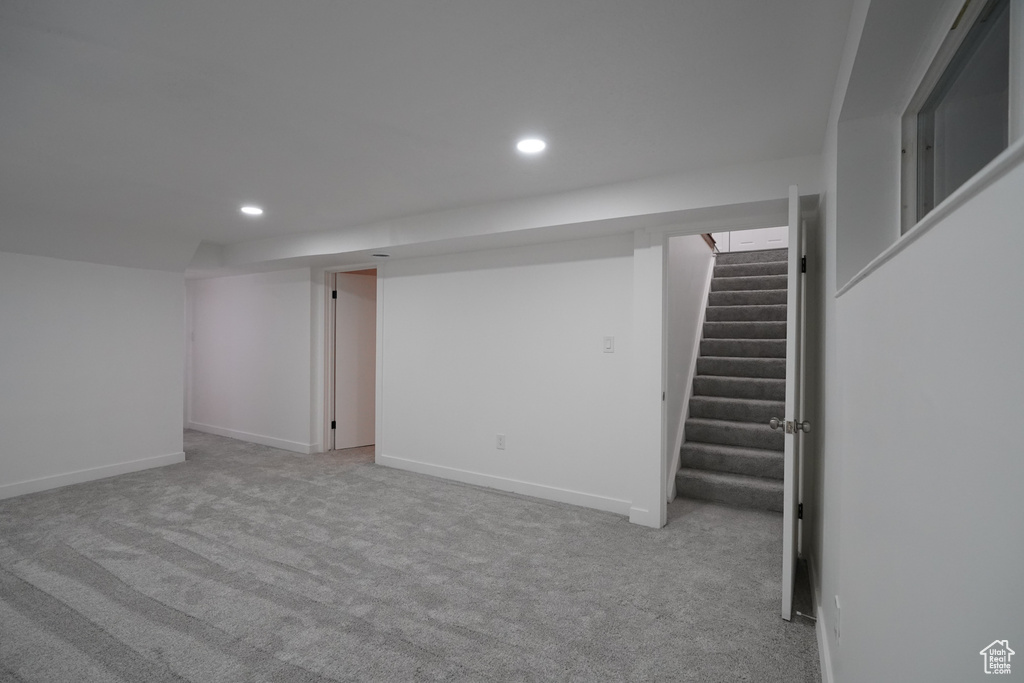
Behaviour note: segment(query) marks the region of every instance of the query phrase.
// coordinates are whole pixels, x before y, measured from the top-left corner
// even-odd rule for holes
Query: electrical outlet
[[[497,449],[501,450],[505,450],[506,446],[506,436],[503,434],[497,434],[496,445]]]

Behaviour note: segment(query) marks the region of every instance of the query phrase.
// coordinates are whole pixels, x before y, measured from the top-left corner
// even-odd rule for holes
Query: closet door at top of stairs
[[[334,374],[335,412],[334,449],[343,449],[375,444],[376,334],[376,271],[361,271],[357,273],[337,273],[335,281],[337,296],[335,303],[335,370]]]

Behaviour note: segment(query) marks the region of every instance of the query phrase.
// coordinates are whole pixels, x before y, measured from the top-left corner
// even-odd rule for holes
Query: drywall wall
[[[665,321],[667,377],[666,392],[666,432],[668,452],[666,460],[668,464],[666,498],[671,501],[675,496],[675,474],[679,466],[679,450],[684,438],[683,426],[692,389],[692,377],[698,352],[710,278],[715,257],[701,236],[678,236],[668,238],[666,257]]]
[[[183,383],[184,281],[182,274],[69,261],[0,252],[0,423],[0,498],[183,461],[181,423]]]
[[[894,114],[839,122],[838,131],[838,187],[843,188],[835,198],[837,217],[837,287],[842,287],[874,258],[895,242],[900,233],[900,158],[901,140],[900,117]]]
[[[192,333],[189,427],[196,429],[303,453],[315,452],[317,445],[311,437],[312,409],[311,369],[314,343],[312,339],[313,285],[309,268],[300,268],[276,272],[188,281],[188,291]]]
[[[814,318],[818,329],[807,329],[807,391],[818,401],[805,403],[813,430],[805,436],[805,512],[802,530],[804,545],[802,551],[810,566],[815,606],[817,634],[824,683],[834,683],[832,657],[838,646],[839,613],[835,600],[839,593],[843,570],[841,540],[843,441],[843,421],[840,390],[842,378],[837,368],[836,272],[836,200],[837,188],[836,155],[838,136],[835,119],[829,126],[823,157],[824,192],[818,209],[822,223],[820,231],[809,243],[816,248],[818,259],[809,258],[806,286],[808,323]]]
[[[836,683],[834,662],[837,658],[840,621],[836,599],[840,594],[843,571],[842,540],[842,484],[844,419],[841,402],[842,375],[838,372],[836,303],[837,279],[837,214],[839,121],[857,59],[871,0],[857,0],[853,6],[823,148],[819,213],[821,226],[807,244],[819,255],[820,271],[815,268],[815,261],[809,257],[806,285],[808,322],[815,319],[818,329],[807,331],[806,341],[815,348],[805,349],[808,393],[817,398],[817,405],[807,405],[813,412],[812,431],[804,437],[805,451],[810,457],[807,464],[804,496],[805,506],[802,533],[804,542],[803,555],[808,562],[815,606],[816,628],[823,683]],[[865,55],[870,59],[875,55],[869,50]],[[809,291],[816,285],[819,292]]]
[[[630,522],[656,528],[664,526],[667,520],[667,506],[665,502],[666,481],[665,384],[664,325],[664,268],[665,236],[638,231],[633,236],[632,285],[632,326],[630,337],[632,356],[629,370],[631,391],[629,398],[632,414],[627,417],[629,429],[632,433],[629,437],[628,466],[632,474],[632,501],[629,513]]]
[[[997,637],[1024,644],[1024,592],[1018,578],[1024,559],[1024,517],[1019,512],[1024,493],[1024,460],[1021,456],[1024,371],[1020,353],[1024,332],[1024,308],[1019,304],[1024,281],[1019,259],[1024,249],[1018,218],[1024,214],[1024,166],[1019,167],[974,198],[837,300],[838,355],[844,423],[842,629],[840,652],[844,681],[897,680],[967,680],[981,672],[979,651]],[[998,249],[964,248],[977,243],[1000,245]]]
[[[1017,263],[1024,243],[1014,224],[1022,209],[1023,168],[1015,168],[910,242],[897,243],[890,258],[835,298],[843,258],[859,258],[837,205],[854,196],[877,204],[863,209],[883,216],[895,185],[878,194],[869,190],[880,179],[842,172],[843,156],[857,136],[843,136],[838,119],[858,44],[869,61],[877,56],[877,41],[905,35],[900,26],[884,21],[884,31],[861,40],[870,2],[857,2],[823,155],[822,241],[824,260],[821,340],[816,370],[821,375],[820,429],[811,435],[821,454],[815,465],[807,526],[825,682],[852,683],[881,680],[969,680],[983,676],[980,650],[997,638],[1024,641],[1020,619],[1024,598],[1014,574],[1024,560],[1024,530],[1018,510],[1024,472],[1019,454],[1022,368],[1019,352],[1024,326],[1019,294],[1024,283]],[[929,57],[920,50],[913,64],[890,63],[890,68],[920,74]],[[895,112],[917,84],[912,77],[898,96],[889,95],[887,108]],[[856,96],[886,104],[862,82]],[[973,249],[976,244],[1000,245],[995,249]],[[888,126],[878,125],[881,139]]]
[[[631,404],[633,257],[632,235],[573,242],[390,262],[382,270],[383,385],[377,463],[628,514],[634,497],[634,408]],[[614,337],[614,353],[604,353],[604,337]],[[498,434],[505,436],[505,449],[497,449]]]

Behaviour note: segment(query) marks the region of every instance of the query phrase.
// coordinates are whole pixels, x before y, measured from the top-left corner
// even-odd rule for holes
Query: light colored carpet
[[[656,531],[632,525],[620,516],[467,486],[376,466],[367,450],[306,457],[206,434],[186,432],[186,463],[0,502],[0,681],[127,681],[245,681],[818,681],[818,659],[813,626],[780,619],[781,516],[685,500],[672,504],[668,527]]]

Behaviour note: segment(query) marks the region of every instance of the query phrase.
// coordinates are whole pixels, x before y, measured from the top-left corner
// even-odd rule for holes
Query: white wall
[[[378,463],[628,514],[634,501],[634,409],[632,405],[633,237],[618,237],[391,262],[383,270],[383,372],[382,437],[378,442]],[[603,337],[615,337],[615,353],[603,353]],[[506,435],[507,449],[496,449],[496,434]]]
[[[665,329],[667,350],[666,431],[668,449],[667,500],[675,498],[675,474],[679,466],[679,452],[684,436],[683,428],[692,389],[692,378],[698,353],[711,273],[715,260],[713,254],[701,236],[669,237],[666,256]]]
[[[311,384],[315,349],[321,346],[312,336],[314,300],[323,286],[312,282],[310,268],[300,268],[276,272],[188,281],[192,335],[189,427],[196,429],[303,453],[314,452],[320,448],[314,435],[314,402]]]
[[[1024,167],[1017,167],[930,228],[920,238],[893,248],[892,257],[836,298],[836,283],[848,281],[851,259],[866,263],[886,249],[885,239],[863,254],[851,239],[880,237],[855,233],[890,228],[892,187],[871,191],[880,178],[843,174],[843,155],[857,155],[855,136],[843,136],[838,115],[869,2],[858,2],[824,153],[823,299],[817,309],[822,318],[820,431],[811,433],[820,454],[813,475],[815,488],[806,512],[818,610],[818,632],[828,681],[855,683],[884,680],[955,681],[982,678],[980,650],[995,638],[1024,643],[1024,594],[1017,575],[1024,560],[1024,525],[1019,502],[1024,496],[1024,461],[1021,457],[1024,370],[1019,351],[1024,335],[1024,309],[1019,302],[1024,280],[1019,264],[1024,238],[1016,227],[1024,205]],[[885,225],[849,222],[836,205],[853,196],[875,204],[862,209],[885,217]],[[889,21],[885,29],[891,40],[906,33]],[[868,57],[879,55],[878,35]],[[893,60],[893,71],[908,66]],[[879,138],[892,129],[882,124]],[[906,92],[917,83],[909,77]]]
[[[0,252],[0,419],[0,498],[183,461],[181,423],[183,383],[184,281],[182,274],[68,261]]]
[[[836,195],[838,256],[836,286],[842,287],[875,257],[896,241],[900,233],[900,172],[901,127],[900,118],[895,113],[840,122],[838,152],[838,187],[843,189]]]
[[[886,9],[885,5],[872,5],[871,0],[857,0],[853,8],[822,153],[822,191],[819,208],[822,225],[814,240],[809,240],[819,255],[820,271],[815,269],[815,260],[809,257],[807,286],[816,281],[820,291],[816,298],[808,291],[808,316],[818,319],[819,329],[808,332],[808,342],[817,341],[816,348],[805,350],[808,357],[808,391],[818,397],[817,404],[806,405],[814,411],[812,430],[805,440],[805,452],[810,453],[803,525],[804,557],[808,559],[815,602],[816,628],[824,683],[835,683],[841,679],[834,676],[839,657],[840,614],[835,601],[842,593],[843,561],[843,497],[844,433],[847,423],[843,416],[842,391],[843,376],[840,372],[837,345],[839,333],[835,297],[838,286],[837,210],[840,114],[852,104],[847,100],[852,74],[857,68],[858,49],[865,36],[869,9]],[[862,56],[878,56],[879,50],[867,49]],[[869,99],[875,94],[867,89],[860,99]],[[844,186],[842,190],[856,192],[857,188]],[[873,73],[892,73],[869,69]]]
[[[839,298],[836,309],[841,332],[838,349],[844,423],[842,630],[841,654],[843,681],[900,680],[966,680],[979,673],[978,651],[997,637],[1024,644],[1024,592],[1019,579],[1024,560],[1024,460],[1021,456],[1024,439],[1024,365],[1020,356],[1024,335],[1024,273],[1019,265],[1024,246],[1018,219],[1024,212],[1024,167],[1019,167]],[[964,248],[977,243],[1000,245],[997,249]]]
[[[668,438],[665,432],[665,381],[666,363],[664,329],[664,253],[667,247],[665,236],[638,231],[633,236],[632,291],[632,357],[629,370],[631,391],[629,399],[632,413],[626,417],[631,430],[626,462],[633,475],[630,522],[656,528],[664,526],[667,520],[666,489],[666,445]]]

